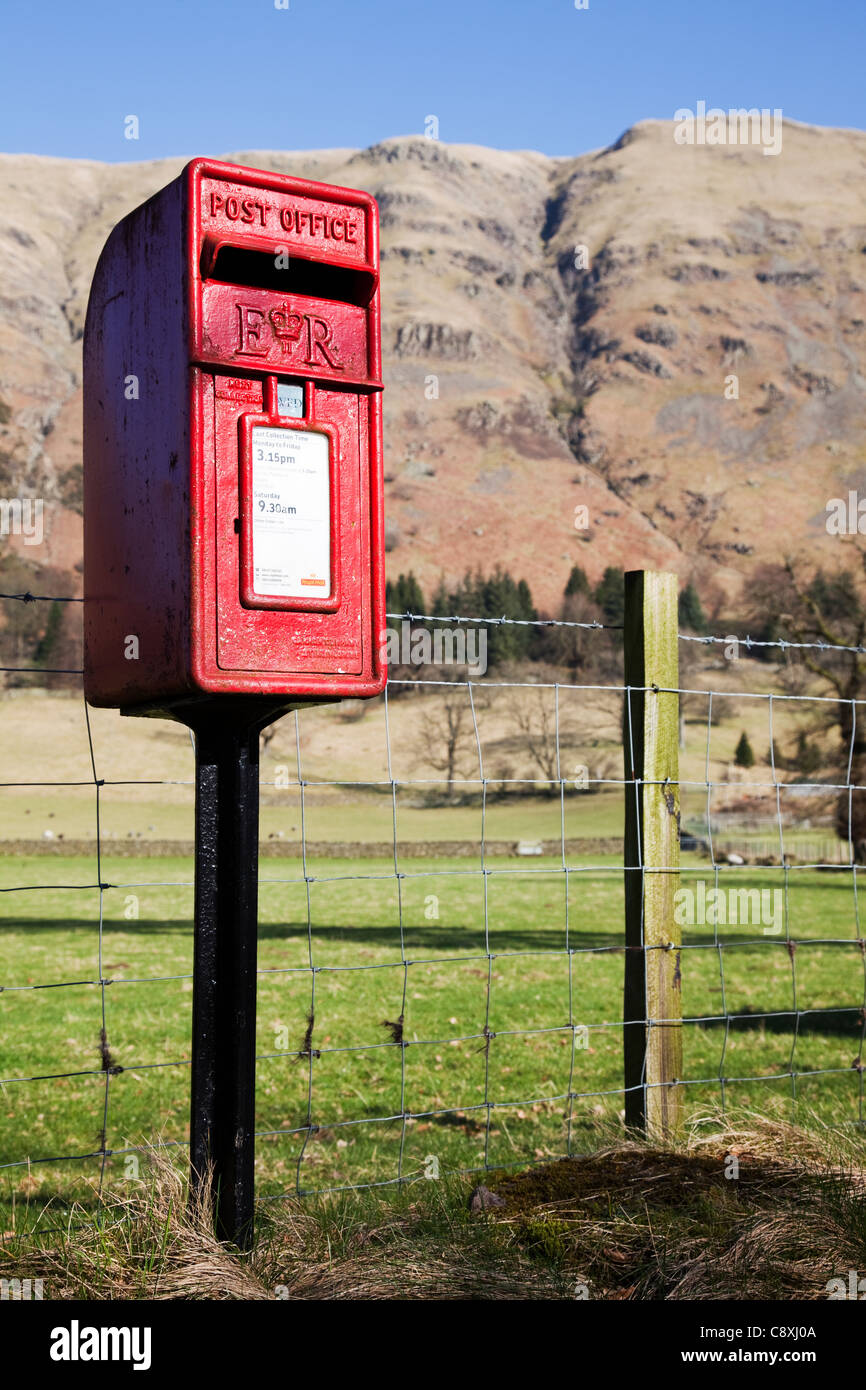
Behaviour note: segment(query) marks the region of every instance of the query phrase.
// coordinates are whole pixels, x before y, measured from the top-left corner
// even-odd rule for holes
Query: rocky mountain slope
[[[839,555],[825,525],[827,499],[866,486],[864,455],[866,352],[866,134],[785,123],[782,154],[768,158],[759,147],[682,146],[674,142],[672,123],[651,121],[632,128],[611,148],[567,160],[400,137],[362,151],[232,154],[238,162],[366,188],[379,199],[382,223],[389,573],[413,568],[428,590],[472,567],[502,563],[529,582],[538,604],[553,610],[575,561],[596,580],[606,565],[673,567],[731,612],[753,566],[797,546]],[[31,562],[67,572],[71,593],[80,587],[81,340],[90,275],[102,244],[114,222],[179,172],[183,159],[120,165],[3,155],[0,166],[0,496],[45,497],[45,541],[40,547],[2,540]]]

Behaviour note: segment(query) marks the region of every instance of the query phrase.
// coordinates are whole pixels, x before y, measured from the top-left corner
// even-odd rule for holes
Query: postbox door
[[[361,459],[366,457],[367,398],[348,391],[324,390],[305,383],[306,415],[281,417],[267,410],[268,381],[217,374],[204,377],[204,428],[206,453],[211,459],[215,511],[216,661],[225,671],[360,674],[364,666],[364,635],[370,624],[369,602],[362,556],[369,547],[369,488],[361,477]],[[288,455],[310,467],[305,501],[291,503],[285,482],[268,480],[268,467],[256,468],[252,450],[268,449],[274,459]],[[270,526],[256,525],[259,501],[281,506],[295,505],[305,524],[302,536],[278,512]],[[328,544],[323,537],[322,520],[329,525]],[[327,583],[300,584],[298,580],[323,580]],[[288,441],[303,448],[280,449]],[[323,497],[323,463],[328,472]]]

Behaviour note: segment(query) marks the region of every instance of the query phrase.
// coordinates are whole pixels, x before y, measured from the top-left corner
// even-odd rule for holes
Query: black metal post
[[[195,926],[191,1095],[190,1193],[199,1191],[211,1166],[215,1229],[219,1238],[250,1249],[253,1233],[258,839],[259,801],[259,731],[286,708],[278,709],[216,699],[183,717],[195,733],[196,787]]]

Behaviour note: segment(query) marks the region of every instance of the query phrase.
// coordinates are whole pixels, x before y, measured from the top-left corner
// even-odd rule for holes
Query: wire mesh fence
[[[383,699],[365,708],[308,709],[288,715],[268,734],[263,758],[257,1074],[257,1182],[261,1197],[379,1185],[544,1161],[590,1148],[606,1126],[622,1124],[632,1092],[673,1087],[691,1115],[721,1104],[810,1111],[831,1124],[863,1124],[866,946],[860,915],[857,730],[864,702],[812,693],[747,689],[725,679],[637,688],[620,679],[570,680],[530,667],[473,678],[456,670],[397,670]],[[0,1161],[7,1203],[78,1196],[97,1201],[106,1183],[140,1180],[150,1145],[182,1148],[188,1139],[193,893],[191,853],[193,754],[184,729],[92,711],[70,690],[47,700],[24,689],[3,700],[7,766],[23,773],[4,780],[3,859],[0,979],[2,1034]],[[632,697],[673,696],[678,715],[679,859],[659,863],[643,847],[629,867],[622,840],[628,798],[639,798],[648,780],[629,776]],[[625,879],[671,878],[674,912],[665,941],[627,939]],[[653,952],[672,952],[677,1012],[629,1015],[622,1002],[627,962],[644,971]],[[831,716],[837,772],[817,782],[781,754],[814,718]],[[682,1039],[682,1072],[623,1074],[625,1028],[638,1027],[642,1057],[650,1055],[654,1030],[676,1029]],[[89,775],[46,777],[75,724]],[[118,830],[122,807],[140,796],[159,838]],[[395,614],[392,622],[476,626],[510,620]],[[550,622],[532,628],[580,628],[613,645],[620,639],[602,624]],[[26,833],[25,814],[56,818],[65,829]],[[731,641],[683,634],[688,648]],[[6,602],[55,602],[21,593]],[[31,700],[27,729],[15,712]],[[81,672],[57,671],[73,687]]]

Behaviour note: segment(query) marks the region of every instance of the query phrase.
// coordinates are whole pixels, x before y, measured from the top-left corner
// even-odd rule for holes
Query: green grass
[[[95,794],[93,787],[41,791],[31,788],[6,788],[0,803],[0,840],[43,839],[45,830],[69,840],[96,839]],[[163,788],[159,798],[130,798],[125,787],[103,787],[100,797],[100,832],[103,843],[135,837],[145,840],[194,840],[194,789],[191,785]],[[394,831],[391,786],[384,786],[367,792],[308,789],[305,801],[307,841],[392,842]],[[400,786],[397,795],[397,831],[400,841],[478,840],[481,832],[481,800],[478,786],[468,786],[469,804],[439,807],[420,805],[423,789]],[[555,795],[487,800],[485,832],[487,840],[560,839],[564,830],[559,791]],[[565,800],[565,838],[614,838],[622,835],[622,792],[607,791],[592,795],[569,792]],[[271,835],[301,844],[301,794],[297,784],[278,789],[263,780],[259,829],[264,843]],[[262,771],[274,782],[274,766]]]
[[[863,1138],[818,1126],[806,1131],[753,1115],[707,1115],[666,1145],[597,1132],[601,1147],[591,1155],[529,1167],[518,1173],[492,1170],[485,1175],[486,1205],[474,1179],[441,1173],[438,1180],[258,1204],[251,1250],[243,1254],[214,1238],[207,1192],[190,1204],[182,1164],[153,1151],[143,1178],[107,1192],[97,1215],[93,1201],[71,1208],[66,1228],[43,1224],[0,1241],[0,1275],[38,1281],[45,1300],[482,1300],[801,1300],[826,1301],[834,1279],[848,1288],[849,1271],[862,1269],[866,1252]]]
[[[515,1165],[594,1147],[600,1124],[617,1123],[621,1109],[622,873],[615,860],[573,860],[567,877],[555,859],[491,860],[485,882],[476,859],[401,859],[399,884],[388,861],[315,860],[308,894],[297,859],[263,861],[260,891],[257,1105],[257,1178],[261,1194],[332,1187],[476,1167]],[[160,1139],[181,1144],[187,1139],[192,953],[192,864],[184,859],[103,859],[103,914],[100,975],[99,891],[92,859],[0,860],[0,1076],[0,1163],[33,1163],[1,1172],[3,1202],[35,1211],[49,1198],[81,1197],[100,1172],[100,1158],[53,1164],[35,1160],[90,1154],[100,1146],[107,1089],[106,1145],[114,1151]],[[723,1087],[727,1104],[795,1117],[799,1107],[834,1125],[859,1119],[863,1075],[853,1068],[861,1041],[865,963],[857,943],[851,874],[791,871],[788,928],[797,949],[755,927],[686,928],[683,966],[683,1013],[705,1021],[684,1028],[686,1099],[693,1114],[717,1105]],[[781,870],[723,872],[723,886],[781,888]],[[140,1174],[130,1155],[117,1154],[106,1162],[106,1181],[120,1191]],[[704,862],[686,855],[683,883],[711,882]],[[121,1073],[105,1077],[100,1050],[103,999],[108,1048]],[[746,1015],[804,1010],[795,1040],[791,1018],[753,1019]],[[314,992],[313,1058],[300,1056]],[[387,1025],[404,1015],[403,1047],[393,1042]],[[575,1047],[572,1024],[588,1027],[588,1048]],[[725,1011],[744,1016],[727,1030],[712,1019]]]
[[[100,826],[103,839],[193,840],[193,756],[188,730],[170,720],[125,718],[116,711],[91,709],[87,727],[80,693],[17,690],[0,693],[4,733],[4,794],[0,801],[0,840],[43,839],[46,833],[69,840],[92,840],[96,830],[93,756],[100,789]],[[392,834],[391,777],[397,782],[398,833],[405,842],[477,838],[481,807],[477,803],[438,809],[425,803],[444,791],[442,767],[429,764],[423,731],[442,720],[440,695],[426,697],[390,700],[387,725],[383,700],[368,701],[357,720],[347,721],[339,705],[304,710],[299,716],[297,737],[294,714],[280,720],[262,753],[261,835],[300,838],[300,792],[296,783],[299,752],[306,793],[307,839],[315,841],[390,841]],[[716,784],[734,780],[730,765],[739,736],[745,730],[760,761],[743,782],[712,792],[713,815],[772,777],[762,759],[770,741],[768,700],[748,698],[736,690],[773,691],[772,670],[755,661],[708,662],[684,682],[690,686],[700,682],[731,692],[723,722],[707,730],[705,700],[692,696],[680,756],[684,823],[699,828],[706,809],[705,775]],[[485,774],[491,781],[486,830],[489,839],[558,839],[561,832],[559,797],[517,795],[494,799],[500,777],[518,779],[512,790],[526,791],[526,781],[543,776],[516,721],[516,692],[492,684],[477,703],[476,718]],[[599,692],[567,688],[559,691],[562,773],[567,779],[585,764],[592,777],[622,777],[618,697],[600,700]],[[622,833],[622,789],[613,787],[595,795],[566,793],[566,837],[616,837]],[[773,733],[780,747],[791,752],[803,723],[822,709],[806,700],[776,702]],[[473,722],[467,725],[456,776],[479,777]],[[555,694],[550,688],[529,703],[537,735],[545,708],[550,719]],[[788,821],[803,818],[803,800],[783,791],[780,803]],[[771,839],[775,800],[771,793],[763,808]],[[715,827],[717,836],[739,838],[733,829]]]

